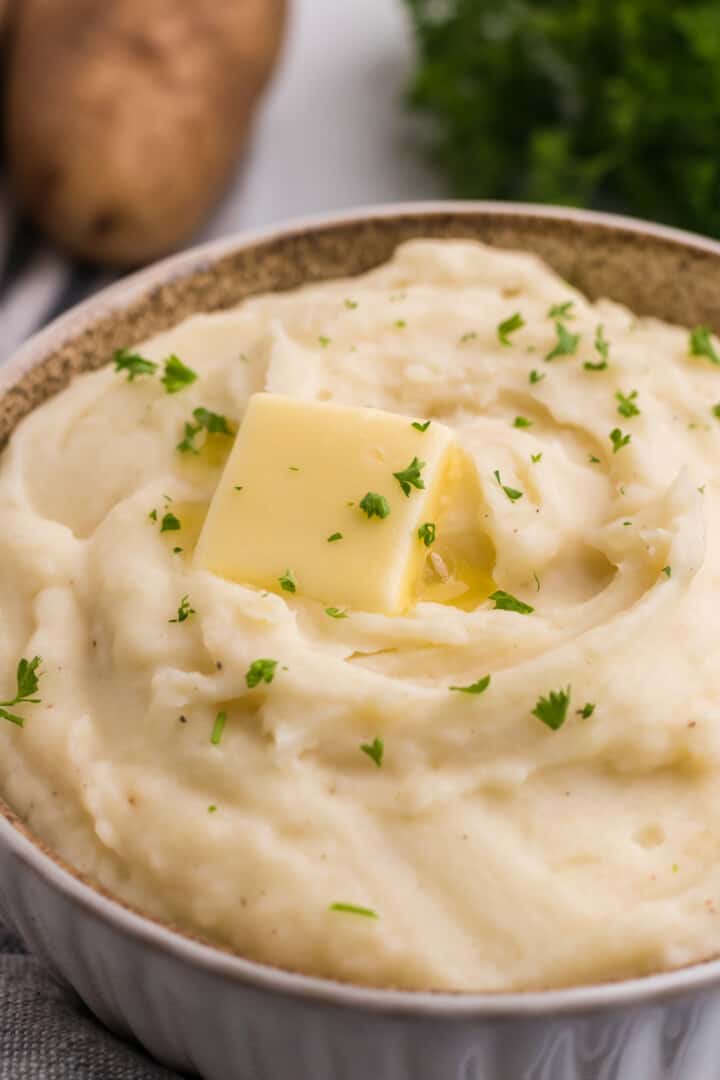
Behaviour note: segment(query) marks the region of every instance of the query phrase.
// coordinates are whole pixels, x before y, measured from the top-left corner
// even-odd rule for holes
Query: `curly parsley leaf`
[[[631,435],[629,434],[623,435],[622,431],[618,428],[614,428],[610,433],[609,437],[613,447],[613,453],[617,453],[631,442]]]
[[[176,448],[180,452],[200,453],[195,439],[203,430],[209,435],[217,435],[232,436],[233,432],[227,419],[223,416],[203,407],[197,407],[193,412],[194,424],[186,422],[184,426],[184,437]]]
[[[570,699],[570,685],[564,690],[550,691],[548,695],[539,698],[532,713],[553,731],[557,730],[565,723]]]
[[[262,682],[269,684],[273,682],[278,661],[273,659],[257,659],[251,663],[246,674],[246,684],[249,689],[254,689]]]
[[[557,340],[555,346],[549,351],[545,357],[546,362],[550,362],[559,357],[573,355],[577,352],[580,339],[580,334],[573,334],[569,332],[562,322],[556,320],[555,325]]]
[[[115,352],[114,356],[115,372],[126,372],[128,382],[132,382],[137,377],[147,375],[154,375],[159,365],[137,353],[133,353],[127,349],[120,349]]]
[[[423,433],[427,430],[431,423],[431,419],[423,422],[416,421],[412,422],[411,426],[418,431]]]
[[[288,568],[278,579],[280,585],[282,590],[292,593],[296,593],[296,580],[291,569]]]
[[[716,365],[720,365],[720,357],[714,345],[712,338],[712,332],[710,328],[706,326],[697,326],[691,330],[689,338],[689,353],[693,356],[702,357],[706,358]]]
[[[192,608],[190,604],[188,594],[182,597],[176,617],[168,620],[171,623],[181,623],[187,620],[188,618],[196,613],[195,609]]]
[[[448,690],[474,695],[478,695],[483,693],[488,687],[491,681],[491,675],[489,674],[474,683],[464,686],[450,686]]]
[[[359,508],[366,514],[369,519],[374,516],[383,519],[389,516],[390,512],[390,507],[386,498],[378,493],[368,491],[359,504]]]
[[[360,750],[370,758],[378,768],[382,766],[384,751],[384,743],[379,737],[375,737],[372,743],[365,744],[361,744]]]
[[[8,711],[17,705],[41,703],[41,699],[34,696],[39,690],[39,679],[38,668],[42,661],[41,657],[36,655],[30,660],[23,658],[19,661],[16,671],[16,693],[14,697],[5,701],[0,701],[0,717],[20,727],[24,726],[25,721],[23,717]]]
[[[581,709],[577,709],[575,713],[584,719],[590,718],[593,714],[595,710],[596,706],[594,703],[586,703]]]
[[[530,614],[534,612],[534,607],[520,600],[503,590],[497,590],[490,595],[489,599],[494,601],[494,610],[504,610],[524,614]]]
[[[187,366],[174,354],[173,354],[165,360],[164,373],[161,382],[165,387],[167,393],[170,394],[176,393],[195,382],[198,377],[196,372]]]
[[[515,313],[500,323],[497,328],[497,333],[500,343],[505,346],[509,346],[513,343],[509,340],[509,335],[516,332],[526,325],[522,315],[518,312]]]
[[[403,470],[393,473],[393,475],[398,481],[407,498],[411,492],[411,487],[418,489],[424,489],[425,485],[421,475],[421,472],[426,463],[420,460],[415,456],[409,465]]]
[[[419,539],[423,542],[426,547],[430,547],[435,542],[436,536],[436,525],[431,522],[426,522],[419,527],[417,535]]]
[[[570,300],[559,304],[552,305],[547,312],[547,317],[555,320],[570,319],[574,318],[574,314],[572,311],[575,301]]]
[[[181,523],[177,516],[170,512],[166,512],[163,517],[161,523],[160,532],[162,533],[170,531],[177,531],[181,529]]]
[[[641,411],[636,403],[639,391],[633,390],[628,396],[620,391],[616,392],[615,397],[618,403],[617,412],[625,418],[631,418],[635,416],[640,415]]]

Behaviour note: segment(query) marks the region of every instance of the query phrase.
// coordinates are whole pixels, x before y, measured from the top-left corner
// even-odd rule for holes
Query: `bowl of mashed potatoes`
[[[159,1060],[215,1080],[410,1080],[505,1080],[520,1076],[696,1079],[717,1054],[720,989],[720,438],[720,245],[621,217],[497,204],[438,204],[367,211],[220,242],[173,258],[110,288],[39,333],[0,373],[0,912],[112,1028],[138,1038]]]

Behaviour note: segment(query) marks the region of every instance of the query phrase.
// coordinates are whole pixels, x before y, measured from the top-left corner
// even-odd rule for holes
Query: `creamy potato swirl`
[[[715,339],[633,314],[608,300],[592,304],[534,257],[466,242],[415,241],[400,248],[390,263],[361,277],[253,299],[232,311],[194,317],[133,351],[161,365],[156,373],[129,380],[110,365],[78,379],[22,422],[3,455],[0,473],[0,699],[11,699],[18,658],[41,655],[40,704],[22,706],[24,728],[0,721],[0,785],[9,803],[65,858],[131,904],[259,960],[307,972],[378,985],[459,990],[500,990],[566,985],[632,975],[698,960],[720,950],[720,550],[719,525],[720,369],[712,360]],[[449,424],[475,467],[464,497],[446,512],[447,535],[472,533],[488,557],[464,603],[436,602],[430,589],[405,616],[353,612],[338,620],[300,593],[267,593],[192,569],[192,549],[231,439],[213,434],[197,456],[175,449],[195,408],[208,408],[238,425],[250,394],[261,390],[370,406]],[[195,382],[170,395],[160,380],[163,360],[173,352],[198,374]],[[570,696],[556,731],[533,711],[552,692]],[[247,671],[258,657],[278,661],[272,682],[247,687]],[[501,588],[535,610],[499,610],[487,594]],[[380,768],[360,747],[377,738],[384,744]],[[451,691],[489,676],[488,688],[477,694]],[[210,741],[216,715],[228,716],[219,743]],[[164,514],[173,512],[182,528],[161,531]],[[367,909],[377,917],[331,908],[336,903]],[[185,596],[192,615],[172,623]]]

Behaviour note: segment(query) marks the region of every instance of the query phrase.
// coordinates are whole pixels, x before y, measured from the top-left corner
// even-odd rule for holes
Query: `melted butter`
[[[493,579],[495,555],[492,543],[481,527],[483,502],[475,465],[465,452],[458,450],[448,475],[445,492],[436,523],[437,540],[430,548],[416,592],[416,600],[451,605],[467,611],[473,610],[486,600],[497,587]]]

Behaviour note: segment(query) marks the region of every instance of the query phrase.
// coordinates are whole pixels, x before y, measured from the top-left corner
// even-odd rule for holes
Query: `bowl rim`
[[[503,992],[428,991],[370,987],[286,970],[242,957],[140,913],[86,879],[40,841],[0,797],[0,840],[8,851],[85,912],[139,942],[210,973],[264,991],[385,1015],[410,1014],[430,1019],[477,1020],[487,1018],[523,1018],[615,1009],[695,992],[720,984],[720,958],[701,960],[681,968],[619,981],[555,989]],[[491,201],[433,200],[374,205],[306,216],[248,231],[242,231],[186,249],[120,279],[64,313],[29,338],[10,358],[0,365],[0,396],[50,351],[97,320],[127,306],[151,288],[199,270],[229,254],[258,246],[270,241],[375,219],[384,220],[401,217],[466,216],[524,217],[593,226],[653,238],[720,258],[720,242],[693,233],[628,216],[557,206]]]

